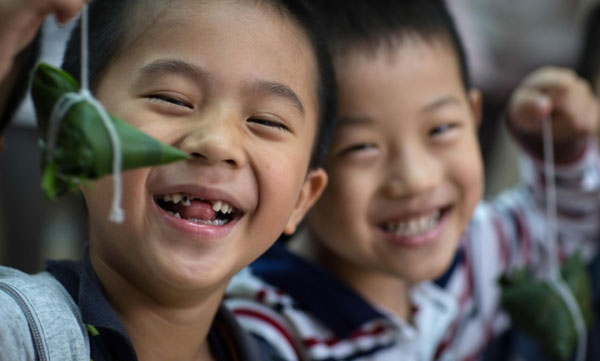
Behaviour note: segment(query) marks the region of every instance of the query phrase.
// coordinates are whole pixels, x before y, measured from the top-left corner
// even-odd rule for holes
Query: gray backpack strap
[[[32,276],[16,270],[0,266],[0,314],[8,319],[4,326],[0,320],[0,347],[15,348],[13,355],[19,355],[26,360],[53,361],[90,361],[90,352],[89,339],[86,327],[82,321],[79,309],[64,287],[50,273],[44,272]],[[4,360],[1,351],[0,361]],[[24,337],[25,331],[29,337]],[[1,333],[13,333],[3,335]]]

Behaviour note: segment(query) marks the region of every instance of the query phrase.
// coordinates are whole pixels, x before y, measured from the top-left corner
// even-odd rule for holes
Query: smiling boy
[[[110,176],[82,187],[89,214],[89,249],[81,263],[53,262],[47,269],[66,288],[80,310],[81,318],[90,331],[91,357],[95,360],[227,360],[267,358],[264,353],[258,353],[220,304],[228,279],[266,250],[284,230],[290,234],[326,184],[326,175],[318,165],[326,145],[334,106],[331,69],[323,44],[319,43],[311,18],[300,1],[241,1],[233,0],[121,1],[96,0],[90,5],[91,85],[95,95],[111,113],[150,135],[191,155],[191,160],[159,167],[137,169],[122,173],[124,224],[111,223],[107,216],[111,205],[112,183]],[[77,30],[67,47],[64,68],[79,76],[79,38]],[[2,349],[11,349],[19,360],[29,351],[15,345],[31,343],[26,334],[24,341],[8,331],[18,326],[8,324],[0,333],[8,338]],[[0,311],[11,312],[4,305]]]
[[[562,255],[581,245],[590,257],[597,246],[600,184],[598,153],[591,136],[597,128],[600,107],[586,83],[570,72],[554,68],[543,69],[522,83],[511,102],[509,123],[528,153],[523,152],[524,183],[490,203],[481,201],[483,172],[476,132],[480,117],[481,95],[471,87],[462,45],[443,1],[403,1],[381,0],[353,1],[313,1],[328,29],[328,41],[333,54],[339,94],[338,125],[324,166],[330,178],[326,191],[306,216],[306,230],[287,247],[275,246],[231,282],[228,303],[247,329],[269,341],[288,360],[476,360],[492,337],[507,327],[507,319],[500,313],[497,280],[502,272],[527,264],[538,271],[543,265],[546,222],[540,156],[541,118],[552,116],[554,122],[560,218],[559,225]],[[438,283],[431,282],[446,273]]]

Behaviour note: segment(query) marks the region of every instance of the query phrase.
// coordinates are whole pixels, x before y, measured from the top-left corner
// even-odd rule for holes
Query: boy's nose
[[[182,142],[180,148],[183,151],[193,156],[194,160],[210,165],[225,164],[232,168],[240,168],[245,164],[246,158],[241,138],[237,136],[238,130],[222,121],[216,119],[210,123],[203,126],[197,125],[193,125],[193,131],[186,136]]]
[[[388,196],[393,197],[410,197],[430,192],[440,184],[443,173],[443,167],[439,160],[432,154],[421,151],[416,151],[399,153],[391,163],[389,176],[386,182],[385,189]]]

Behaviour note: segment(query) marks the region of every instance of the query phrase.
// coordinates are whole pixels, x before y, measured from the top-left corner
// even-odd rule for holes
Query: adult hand
[[[37,33],[45,18],[50,14],[55,14],[59,22],[64,23],[76,16],[79,11],[87,1],[85,0],[2,0],[0,3],[0,82],[2,82],[12,67],[16,55],[29,44]]]

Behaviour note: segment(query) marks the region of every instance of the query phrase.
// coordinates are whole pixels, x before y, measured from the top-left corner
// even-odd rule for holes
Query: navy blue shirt
[[[91,358],[95,361],[137,361],[137,357],[129,336],[123,325],[109,303],[104,292],[101,284],[93,269],[86,249],[84,259],[78,262],[72,261],[48,261],[46,270],[53,275],[63,285],[80,308],[82,319],[87,326],[90,340]],[[270,359],[270,349],[265,349],[266,345],[250,337],[246,332],[242,330],[229,311],[221,305],[216,315],[208,335],[208,339],[212,354],[216,360],[230,361],[254,361]]]
[[[334,332],[335,336],[342,339],[348,337],[366,323],[376,320],[387,319],[387,316],[383,314],[356,292],[330,272],[292,253],[283,244],[277,243],[250,265],[252,273],[259,277],[269,284],[275,286],[290,295],[303,309],[307,310]]]

